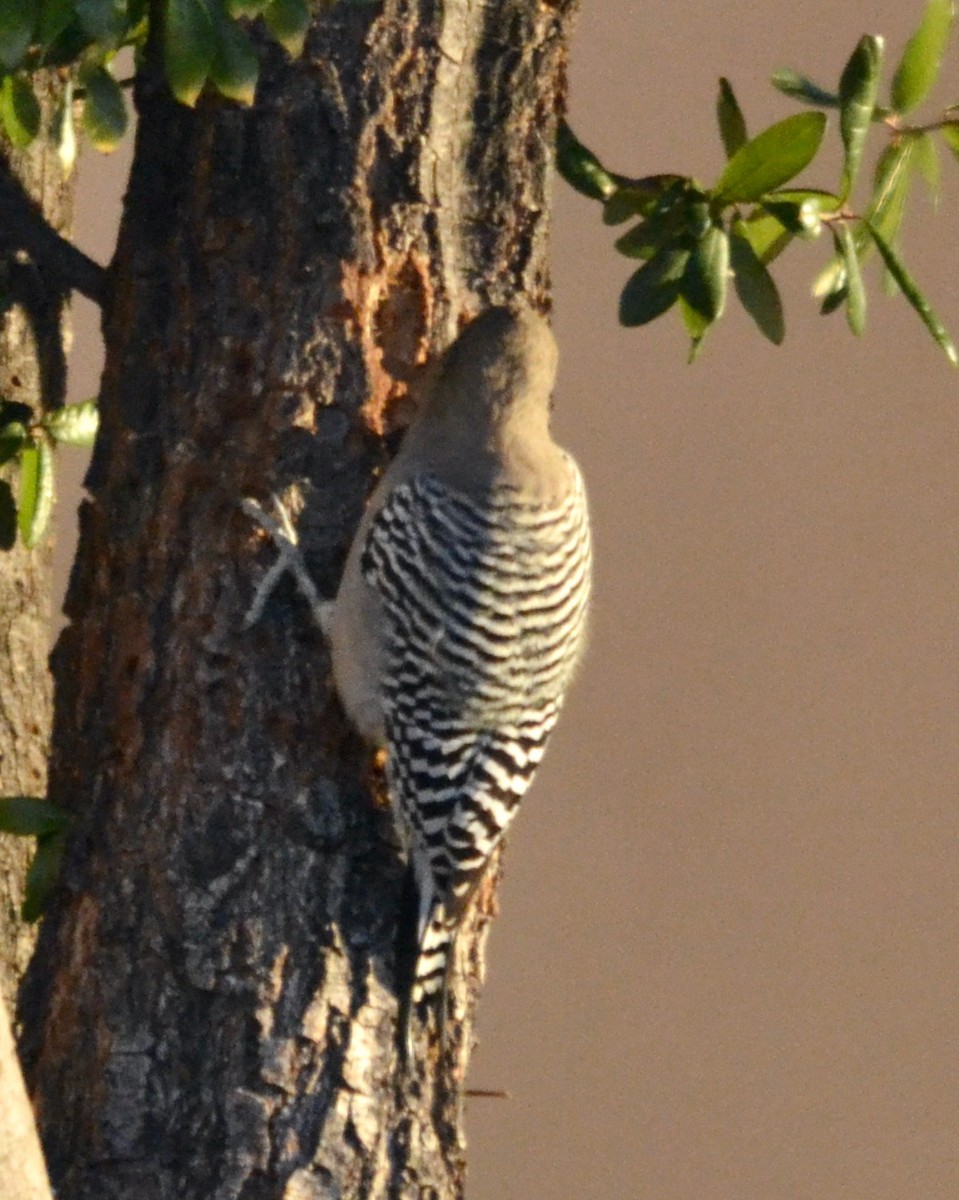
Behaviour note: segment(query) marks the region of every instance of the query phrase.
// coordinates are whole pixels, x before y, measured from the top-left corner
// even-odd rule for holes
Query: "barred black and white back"
[[[474,494],[457,490],[426,471],[395,487],[370,526],[361,557],[362,575],[381,600],[386,626],[386,659],[381,683],[389,788],[407,840],[419,896],[418,951],[411,996],[413,1006],[443,990],[451,947],[466,907],[539,764],[582,649],[590,587],[590,537],[584,488],[576,463],[563,454],[567,477],[555,500],[531,500],[526,491],[505,481]]]

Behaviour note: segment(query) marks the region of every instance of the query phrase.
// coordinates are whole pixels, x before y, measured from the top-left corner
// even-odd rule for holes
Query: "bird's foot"
[[[365,775],[367,788],[373,800],[374,807],[385,811],[390,810],[392,806],[389,795],[386,773],[387,751],[381,747],[374,750],[367,761]]]
[[[266,604],[281,577],[288,571],[293,575],[295,583],[309,605],[313,618],[325,636],[328,634],[333,602],[321,599],[313,582],[308,573],[299,547],[297,534],[288,511],[277,496],[273,494],[272,499],[277,516],[272,516],[254,499],[247,497],[240,500],[240,506],[271,538],[278,550],[277,558],[258,585],[244,620],[244,627],[249,628],[259,620]]]

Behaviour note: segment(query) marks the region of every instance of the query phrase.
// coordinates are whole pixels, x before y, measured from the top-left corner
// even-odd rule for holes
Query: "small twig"
[[[486,1098],[511,1099],[511,1094],[504,1090],[472,1089],[465,1089],[464,1093],[466,1097],[475,1098]]]
[[[828,226],[834,223],[842,223],[863,220],[862,216],[844,207],[844,208],[833,211],[820,211],[818,215],[822,223]]]
[[[956,116],[950,114],[955,112],[956,106],[949,106],[938,120],[917,125],[901,124],[898,114],[891,114],[882,121],[897,137],[910,136],[917,136],[921,134],[935,132],[947,126],[954,126],[958,124]]]

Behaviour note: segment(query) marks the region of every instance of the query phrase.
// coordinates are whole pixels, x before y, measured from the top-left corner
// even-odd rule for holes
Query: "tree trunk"
[[[302,599],[284,583],[251,632],[242,623],[254,587],[275,553],[239,508],[240,497],[279,494],[293,505],[307,563],[322,595],[331,595],[370,486],[386,460],[386,435],[408,420],[413,369],[450,340],[460,318],[520,293],[548,304],[546,188],[573,0],[390,0],[323,7],[300,62],[265,44],[257,103],[250,111],[209,98],[192,111],[174,105],[152,64],[135,86],[141,122],[105,318],[107,352],[101,420],[66,611],[73,621],[56,649],[57,707],[50,796],[76,814],[59,898],[45,924],[24,994],[25,1058],[55,1187],[61,1199],[459,1197],[463,1192],[462,1090],[494,882],[485,891],[462,935],[444,1052],[433,1029],[405,1074],[397,1066],[395,951],[405,869],[375,771],[334,700],[327,651]]]
[[[8,469],[0,486],[0,796],[20,795],[45,796],[53,693],[48,667],[51,577],[51,547],[48,539],[31,551],[17,538],[13,506],[17,486]],[[0,319],[0,398],[25,404],[35,412],[61,405],[65,398],[65,364],[62,323],[63,296],[30,258],[5,246],[0,249],[0,296],[4,310]],[[26,870],[34,840],[0,834],[0,995],[12,1012],[16,990],[33,948],[35,930],[19,919]],[[24,150],[14,150],[0,131],[0,184],[27,194],[57,231],[66,232],[71,219],[72,187],[63,172],[54,146],[41,137]],[[45,127],[49,123],[62,90],[62,82],[50,75],[37,84]]]

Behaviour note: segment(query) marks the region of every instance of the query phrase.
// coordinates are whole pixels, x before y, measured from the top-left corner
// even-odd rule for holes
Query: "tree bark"
[[[51,548],[49,540],[29,551],[16,536],[14,501],[17,482],[8,469],[0,486],[0,795],[45,796],[53,691],[48,666],[51,578]],[[63,404],[65,397],[65,355],[63,341],[63,294],[32,256],[15,252],[0,229],[0,296],[4,301],[0,324],[0,398],[23,403],[36,413]],[[0,834],[0,996],[12,1012],[16,991],[34,946],[35,929],[19,920],[25,876],[34,840]],[[71,221],[72,188],[49,141],[40,137],[24,150],[14,150],[0,132],[0,184],[30,198],[52,227],[65,234]],[[44,125],[48,123],[62,92],[62,81],[51,75],[37,79]],[[5,210],[0,225],[8,226]]]
[[[0,1194],[7,1200],[51,1200],[49,1182],[32,1112],[24,1084],[6,1007],[0,996],[0,1094],[3,1116],[0,1126]]]
[[[293,585],[282,584],[253,631],[243,629],[244,611],[274,552],[238,507],[240,497],[280,495],[294,506],[306,561],[322,595],[331,595],[366,496],[388,453],[389,435],[408,420],[414,370],[451,339],[460,318],[520,293],[547,306],[548,177],[574,0],[387,0],[322,8],[300,62],[263,43],[263,72],[252,110],[205,98],[193,112],[173,103],[151,56],[134,89],[141,119],[106,313],[101,425],[66,609],[72,621],[54,653],[58,695],[50,796],[76,814],[58,902],[45,922],[23,999],[24,1053],[54,1185],[63,1200],[420,1197],[442,1200],[463,1195],[462,1090],[495,880],[485,890],[461,938],[445,1052],[432,1029],[406,1074],[397,1065],[395,949],[405,871],[377,775],[334,699],[327,651]]]

